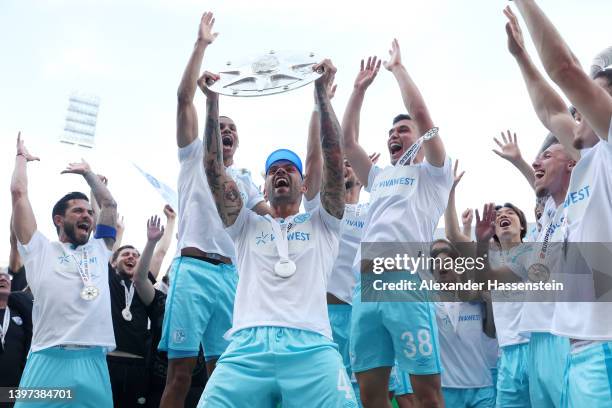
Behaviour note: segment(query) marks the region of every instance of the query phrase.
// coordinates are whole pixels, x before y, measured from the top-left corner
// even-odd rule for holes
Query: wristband
[[[95,239],[108,238],[116,239],[116,235],[117,233],[116,228],[111,226],[101,224],[97,224],[96,229],[94,237]]]

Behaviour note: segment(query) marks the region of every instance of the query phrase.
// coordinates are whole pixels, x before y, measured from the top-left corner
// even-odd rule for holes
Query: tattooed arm
[[[205,171],[210,188],[220,217],[225,227],[233,225],[240,212],[243,205],[242,199],[237,185],[233,179],[226,172],[223,160],[223,151],[222,142],[219,125],[219,116],[218,95],[210,90],[207,86],[219,79],[218,75],[207,72],[206,71],[198,81],[198,85],[205,94],[207,98],[206,107],[206,120],[204,140],[205,145],[204,164]]]
[[[343,158],[342,147],[340,138],[342,131],[331,104],[327,90],[329,85],[333,81],[336,70],[330,60],[326,59],[314,67],[315,70],[322,70],[322,76],[315,83],[316,98],[320,113],[321,137],[321,142],[323,157],[323,181],[320,194],[322,207],[331,215],[339,219],[343,217],[345,202],[345,191],[343,169]]]
[[[97,174],[92,171],[88,163],[83,160],[79,163],[69,163],[68,167],[60,174],[75,174],[82,175],[88,184],[94,197],[99,204],[101,208],[98,220],[98,224],[115,227],[117,218],[117,204],[107,187]],[[115,238],[107,237],[103,238],[108,249],[111,251],[115,242]]]

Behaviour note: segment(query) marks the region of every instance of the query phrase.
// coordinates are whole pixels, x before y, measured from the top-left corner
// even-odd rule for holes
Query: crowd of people
[[[219,116],[219,95],[210,89],[220,75],[201,70],[205,51],[216,39],[213,13],[203,13],[197,39],[179,85],[176,139],[180,166],[177,211],[167,205],[163,210],[166,220],[153,215],[141,229],[147,240],[143,249],[122,242],[123,223],[105,177],[95,173],[87,162],[70,163],[63,173],[82,176],[91,193],[66,193],[51,210],[58,239],[41,234],[29,200],[27,166],[38,158],[29,152],[19,133],[12,182],[11,252],[8,269],[0,272],[0,385],[25,390],[60,389],[73,391],[43,406],[114,407],[390,407],[392,403],[400,407],[612,407],[612,303],[595,301],[555,301],[512,292],[480,290],[405,291],[399,301],[372,300],[373,253],[385,257],[396,251],[369,243],[416,243],[410,254],[441,260],[430,270],[385,275],[418,285],[429,278],[444,285],[488,278],[503,282],[548,281],[562,274],[559,259],[571,260],[572,275],[565,282],[597,294],[597,265],[569,243],[611,242],[612,162],[612,47],[599,54],[587,74],[535,0],[514,0],[546,72],[573,105],[569,108],[527,53],[518,20],[511,8],[506,7],[508,47],[521,72],[536,114],[549,133],[532,165],[522,158],[516,134],[503,132],[494,153],[514,164],[533,189],[537,226],[529,231],[524,212],[512,204],[484,204],[482,211],[465,210],[458,221],[454,195],[463,175],[447,155],[440,132],[418,88],[403,63],[398,40],[393,40],[387,61],[372,57],[362,60],[341,123],[332,106],[336,68],[328,58],[312,68],[321,74],[314,84],[315,105],[310,118],[305,163],[289,149],[279,149],[267,155],[263,192],[254,185],[249,172],[233,163],[239,140],[236,123],[228,116]],[[393,116],[386,143],[391,165],[383,168],[376,165],[379,155],[366,152],[358,141],[362,102],[382,67],[395,77],[407,112]],[[486,275],[476,276],[444,265],[465,256],[468,248],[485,263]],[[203,141],[198,136],[198,119],[194,98],[199,89],[207,99]],[[178,244],[168,271],[160,270],[176,228]],[[445,216],[445,239],[433,239],[440,217]],[[16,401],[15,407],[27,407],[36,397]],[[369,201],[359,200],[362,188],[369,192]]]

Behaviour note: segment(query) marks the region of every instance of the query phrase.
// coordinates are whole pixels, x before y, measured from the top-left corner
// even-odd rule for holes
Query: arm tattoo
[[[237,185],[233,179],[226,173],[223,161],[223,151],[219,125],[218,106],[218,100],[210,97],[207,101],[207,115],[205,129],[205,145],[206,149],[204,157],[204,165],[207,178],[220,218],[225,226],[231,226],[237,218],[243,205],[242,199]]]
[[[320,195],[322,204],[326,211],[336,218],[341,219],[344,213],[345,199],[345,191],[343,171],[343,156],[341,142],[341,128],[326,92],[325,86],[317,84],[316,89],[317,100],[320,110],[320,116],[321,130],[320,134],[324,164],[323,165],[323,178]]]
[[[90,187],[93,196],[99,205],[100,207],[100,212],[97,221],[100,224],[115,227],[117,219],[117,204],[111,194],[107,187],[93,171],[88,171],[83,176]],[[112,248],[115,239],[104,238],[106,245]]]

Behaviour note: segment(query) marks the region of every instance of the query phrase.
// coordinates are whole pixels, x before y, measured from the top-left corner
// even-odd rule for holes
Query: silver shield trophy
[[[312,70],[313,65],[320,62],[314,53],[280,52],[272,50],[265,54],[238,62],[228,61],[225,66],[219,73],[220,79],[210,86],[210,90],[224,95],[245,97],[262,96],[286,92],[307,85],[321,76]]]

